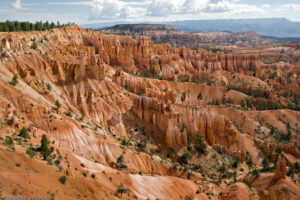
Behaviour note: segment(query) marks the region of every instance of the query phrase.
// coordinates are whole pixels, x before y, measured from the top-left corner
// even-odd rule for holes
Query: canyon
[[[246,32],[242,33],[238,33],[225,31],[221,32],[198,32],[188,33],[176,30],[173,26],[168,25],[152,24],[121,24],[106,28],[99,29],[100,32],[105,34],[122,35],[120,36],[129,35],[133,37],[142,36],[148,36],[156,43],[166,43],[172,46],[186,46],[192,48],[205,48],[214,52],[222,50],[223,47],[235,47],[233,46],[249,48],[268,47],[273,47],[275,44],[273,40],[262,36],[253,31]],[[224,52],[232,53],[231,49]]]
[[[118,36],[81,28],[76,25],[45,31],[0,33],[0,190],[0,196],[51,196],[58,200],[79,199],[177,199],[222,200],[239,199],[243,200],[262,199],[298,199],[300,195],[300,103],[300,66],[297,43],[262,49],[241,47],[226,53],[222,51],[213,52],[202,48],[193,49],[183,46],[173,46],[164,43],[158,44],[145,36]],[[41,151],[41,139],[45,135],[52,150],[45,160]],[[167,26],[167,31],[175,31]]]

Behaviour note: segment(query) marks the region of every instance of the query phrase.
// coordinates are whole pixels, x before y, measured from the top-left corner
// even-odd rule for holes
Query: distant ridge
[[[261,35],[277,37],[293,37],[300,38],[300,22],[294,22],[289,20],[285,18],[263,18],[259,19],[223,19],[201,20],[192,20],[178,21],[162,22],[161,24],[171,25],[177,30],[190,33],[197,32],[209,32],[213,31],[222,32],[226,31],[235,32],[247,32],[254,31]],[[98,29],[124,23],[119,21],[119,22],[106,23],[96,24],[82,25],[82,27],[87,28]],[[145,24],[154,24],[152,23],[139,22]],[[153,23],[157,25],[157,22]]]
[[[108,28],[102,29],[99,30],[99,31],[107,34],[126,35],[144,35],[163,34],[178,34],[182,33],[182,32],[175,30],[173,26],[169,25],[157,24],[119,24]]]

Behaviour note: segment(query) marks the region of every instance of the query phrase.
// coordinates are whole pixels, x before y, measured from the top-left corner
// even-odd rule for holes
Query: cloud
[[[49,5],[82,5],[91,6],[92,4],[92,2],[90,1],[81,1],[77,2],[48,2]]]
[[[135,18],[143,17],[145,15],[146,11],[146,10],[145,6],[149,5],[150,1],[134,2],[125,2],[121,0],[93,0],[91,4],[92,9],[89,16],[89,20],[107,20]]]
[[[91,7],[88,19],[92,21],[103,20],[129,20],[162,19],[166,20],[176,17],[175,19],[189,17],[197,15],[213,15],[217,13],[232,14],[237,14],[258,12],[262,13],[270,7],[270,5],[257,6],[252,4],[240,3],[240,0],[133,0],[129,1],[121,0],[88,0],[90,1],[68,2],[49,2],[49,4],[62,5],[83,5]]]
[[[266,9],[270,7],[270,5],[264,4],[266,5],[259,6],[248,4],[244,4],[238,3],[238,0],[213,0],[215,1],[211,1],[203,10],[203,12],[210,13],[228,13],[233,14],[252,13],[264,13]]]
[[[10,5],[12,6],[10,7],[14,7],[13,8],[18,10],[22,9],[22,5],[21,0],[14,0]]]
[[[281,8],[281,10],[300,10],[300,4],[285,4],[287,5],[282,5]]]
[[[183,0],[172,0],[174,1],[166,0],[153,0],[152,2],[147,9],[147,11],[145,14],[149,16],[160,16],[160,17],[164,16],[168,16],[174,14],[180,13],[182,9],[184,2]]]

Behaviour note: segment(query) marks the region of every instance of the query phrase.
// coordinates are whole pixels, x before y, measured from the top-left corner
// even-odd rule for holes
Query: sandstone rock
[[[276,168],[274,178],[275,180],[284,179],[286,178],[286,171],[287,173],[286,167],[286,163],[285,158],[281,155],[279,155],[278,160],[276,164]]]

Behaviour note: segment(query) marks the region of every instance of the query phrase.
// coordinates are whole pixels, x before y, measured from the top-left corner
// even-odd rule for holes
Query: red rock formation
[[[253,108],[242,108],[240,104],[247,99],[256,99],[239,91],[243,83],[270,93],[270,97],[279,102],[293,102],[293,97],[278,96],[278,91],[282,90],[278,79],[268,79],[269,74],[275,72],[273,68],[263,66],[255,55],[228,54],[214,54],[200,49],[196,51],[183,47],[177,48],[162,44],[155,44],[145,37],[138,38],[109,36],[75,26],[43,32],[23,33],[0,33],[0,52],[1,56],[0,79],[0,160],[4,170],[0,174],[0,182],[4,180],[12,187],[21,188],[15,185],[14,178],[22,182],[31,180],[34,186],[44,192],[50,191],[49,185],[53,185],[63,192],[63,187],[57,185],[60,176],[68,175],[69,192],[59,194],[59,198],[68,200],[67,193],[73,200],[76,193],[87,194],[90,199],[113,198],[107,194],[114,194],[121,182],[132,191],[127,198],[154,199],[176,199],[180,196],[189,196],[206,199],[210,196],[206,191],[212,192],[215,196],[225,191],[233,194],[223,195],[225,199],[232,196],[242,198],[249,196],[240,185],[229,186],[225,184],[233,179],[227,178],[221,182],[216,178],[224,175],[219,172],[220,164],[231,166],[234,159],[245,160],[245,151],[249,152],[258,168],[264,156],[272,158],[275,147],[282,147],[284,157],[280,159],[274,180],[266,183],[253,176],[255,188],[269,189],[265,186],[275,182],[278,187],[288,183],[289,189],[281,189],[292,196],[298,192],[297,185],[288,179],[284,179],[284,159],[289,166],[300,158],[296,139],[298,112],[288,110],[266,111],[258,111]],[[32,162],[39,167],[32,166],[28,160],[24,159],[24,168],[15,166],[22,157],[26,158],[25,152],[29,149],[39,148],[42,134],[47,135],[53,147],[61,152],[62,159],[60,172],[56,172],[57,165],[47,165],[38,151]],[[276,127],[277,131],[286,132],[288,127],[292,134],[291,142],[297,145],[265,143],[254,138],[259,137],[269,141],[275,141],[270,132],[271,125]],[[297,95],[297,67],[275,69],[286,78],[281,83],[288,84]],[[207,147],[204,152],[199,152],[195,146],[200,143],[198,134],[204,136]],[[27,129],[31,137],[25,140],[17,135],[22,127]],[[41,189],[37,180],[45,177],[51,184],[44,186],[47,190]],[[236,91],[226,87],[229,83],[237,86]],[[6,158],[15,153],[16,160],[11,161]],[[181,152],[185,153],[187,161],[182,162]],[[247,173],[236,170],[239,178]],[[10,146],[8,137],[13,137],[13,146]],[[217,99],[221,101],[215,105],[209,103]],[[18,75],[18,81],[13,80],[14,74]],[[28,169],[41,173],[28,173]],[[223,97],[231,100],[222,103]],[[81,178],[84,171],[88,177]],[[219,187],[211,183],[218,181]],[[254,65],[257,75],[253,76]],[[93,172],[97,178],[90,178]],[[5,186],[5,192],[12,190]],[[209,80],[213,82],[199,85]],[[26,186],[26,191],[33,189]],[[236,190],[246,195],[239,195]],[[255,186],[256,179],[260,185]],[[48,162],[57,161],[53,158]]]
[[[285,158],[283,158],[280,154],[279,156],[276,164],[276,168],[274,178],[275,180],[284,179],[286,178],[286,171],[287,173],[286,167],[286,163]]]

